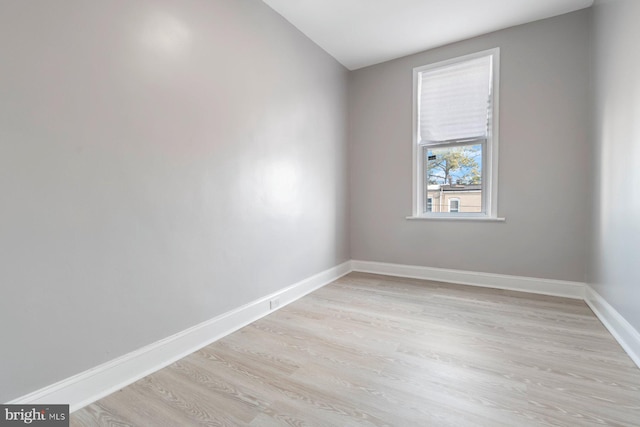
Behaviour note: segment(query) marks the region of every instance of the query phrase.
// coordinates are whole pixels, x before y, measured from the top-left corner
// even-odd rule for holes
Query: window
[[[498,146],[497,133],[499,48],[490,50],[414,69],[414,200],[413,217],[476,217],[497,218],[497,174]]]

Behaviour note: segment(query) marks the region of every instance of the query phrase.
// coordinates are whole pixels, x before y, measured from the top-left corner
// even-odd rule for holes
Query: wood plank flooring
[[[150,376],[72,414],[71,426],[415,426],[640,426],[640,371],[582,301],[505,291],[357,273],[353,273],[333,283]]]

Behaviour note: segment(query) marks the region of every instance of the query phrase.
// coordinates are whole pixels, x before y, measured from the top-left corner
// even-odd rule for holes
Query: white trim
[[[601,296],[586,283],[505,275],[426,267],[365,261],[351,260],[351,267],[353,271],[419,279],[501,289],[584,300],[636,365],[640,368],[640,333],[616,310]]]
[[[585,301],[603,324],[614,337],[637,366],[640,368],[640,334],[625,318],[591,287],[587,285],[585,293]]]
[[[457,207],[455,212],[453,213],[459,213],[460,209],[460,198],[456,198],[458,197],[454,198],[449,198],[448,201],[448,205],[449,213],[451,213],[451,206],[452,202],[456,202],[457,203]]]
[[[406,265],[353,260],[352,265],[352,270],[362,272],[443,282],[508,290],[563,297],[575,299],[583,299],[585,284],[580,282],[576,282],[486,273]]]
[[[290,286],[147,346],[113,360],[7,403],[20,404],[55,403],[70,404],[70,411],[75,411],[132,383],[267,315],[274,310],[269,309],[271,300],[278,298],[280,308],[324,286],[353,271],[501,289],[584,300],[635,363],[640,367],[640,333],[594,290],[584,283],[447,269],[365,261],[352,260],[317,274]]]
[[[425,220],[429,221],[434,220],[457,221],[463,221],[502,222],[506,222],[506,218],[478,216],[416,216],[408,216],[404,219],[411,220]]]
[[[500,108],[499,104],[500,94],[500,47],[490,49],[461,56],[442,61],[413,68],[413,78],[412,147],[412,213],[411,217],[432,217],[431,213],[422,213],[425,207],[424,199],[425,195],[423,177],[424,176],[422,156],[420,152],[422,147],[418,137],[419,133],[418,104],[420,85],[420,73],[426,70],[442,67],[491,55],[492,61],[492,90],[491,123],[489,127],[489,134],[483,147],[483,196],[484,211],[481,217],[493,219],[498,217],[499,127],[500,123],[499,116]]]
[[[306,295],[351,272],[350,261],[342,264],[319,273],[288,287],[242,306],[171,336],[86,371],[16,399],[7,403],[14,404],[35,404],[39,403],[56,404],[70,404],[70,412],[75,411],[132,383],[257,320],[275,310],[270,310],[270,299],[279,298],[280,308]]]
[[[492,124],[489,137],[491,144],[486,143],[487,149],[487,154],[491,159],[491,173],[489,189],[487,193],[487,205],[489,210],[489,216],[494,218],[498,216],[498,182],[499,160],[499,153],[500,105],[500,70],[501,66],[500,53],[500,48],[496,48],[491,50],[493,51],[493,70],[492,68],[493,87]]]
[[[418,118],[418,109],[419,75],[420,71],[416,68],[413,69],[413,78],[412,101],[413,105],[412,118],[412,214],[417,216],[424,207],[419,206],[422,199],[422,193],[424,193],[424,185],[421,180],[418,179],[419,176],[423,176],[422,169],[422,161],[420,151],[417,147],[419,147],[418,137],[420,124]]]

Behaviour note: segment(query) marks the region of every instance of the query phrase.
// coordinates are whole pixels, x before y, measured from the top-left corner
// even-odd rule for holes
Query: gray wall
[[[352,258],[356,259],[580,281],[585,279],[635,326],[640,330],[640,275],[635,262],[640,249],[640,126],[640,56],[636,47],[640,32],[633,17],[640,16],[640,3],[633,0],[597,1],[592,23],[590,9],[517,27],[352,72],[347,71],[260,1],[144,0],[33,2],[3,1],[0,16],[0,284],[0,321],[4,327],[0,364],[0,401],[10,400],[155,341]],[[406,221],[411,209],[411,153],[412,67],[498,46],[501,50],[499,211],[507,223]],[[347,169],[347,92],[348,101],[350,173]],[[589,32],[593,50],[590,63]]]
[[[0,7],[0,228],[0,322],[3,326],[0,371],[0,401],[10,400],[165,337],[349,259],[346,154],[346,70],[259,0],[186,0],[32,1],[6,0]]]
[[[592,183],[596,195],[594,204],[593,233],[593,250],[589,264],[589,283],[599,293],[638,330],[640,330],[640,271],[638,263],[640,255],[640,52],[638,45],[640,38],[640,28],[637,21],[640,16],[640,3],[636,0],[610,0],[598,2],[594,8],[593,43],[594,129],[594,179]]]
[[[351,231],[352,259],[578,281],[585,280],[591,188],[588,183],[590,171],[588,71],[589,59],[588,35],[590,10],[587,10],[512,28],[356,71],[349,76]],[[501,47],[499,182],[498,214],[507,218],[507,223],[420,221],[405,220],[412,210],[412,68],[493,47]]]

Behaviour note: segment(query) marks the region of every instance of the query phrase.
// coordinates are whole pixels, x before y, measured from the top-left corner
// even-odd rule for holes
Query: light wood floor
[[[353,273],[146,378],[71,415],[71,426],[189,426],[193,425],[264,426],[334,426],[586,426],[595,425],[640,426],[640,371],[582,301],[416,280]]]

